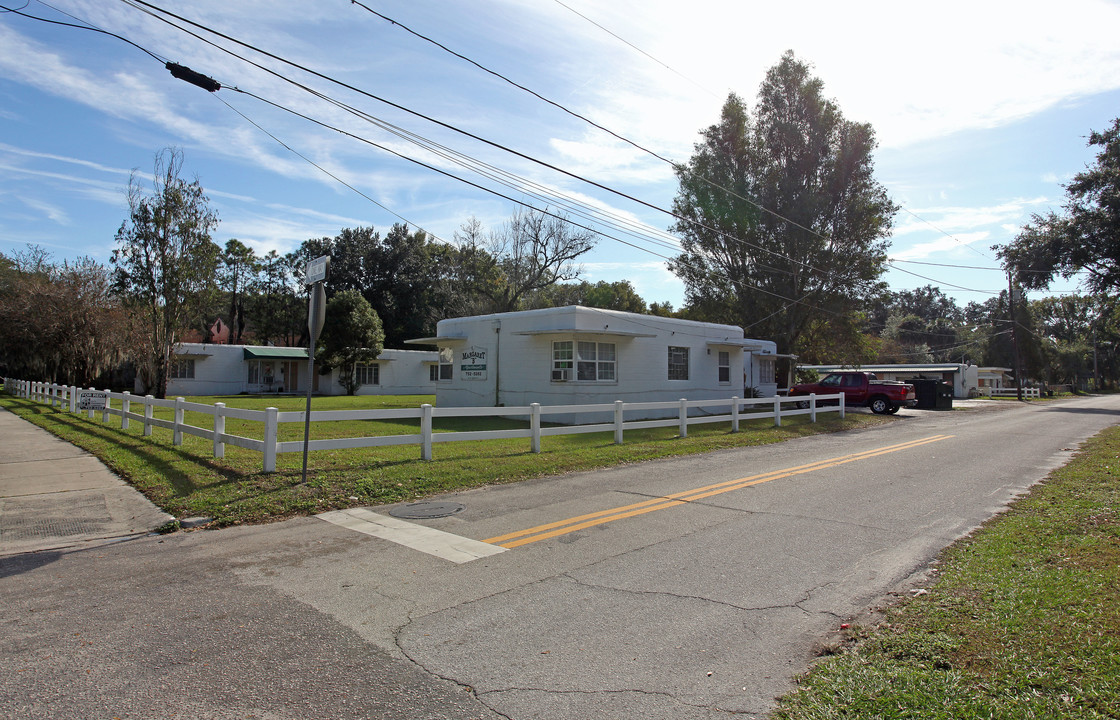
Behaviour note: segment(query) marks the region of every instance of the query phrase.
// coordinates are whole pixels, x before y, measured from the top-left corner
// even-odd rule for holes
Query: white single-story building
[[[169,373],[167,396],[289,393],[307,393],[308,352],[306,348],[192,343],[182,343],[176,346]],[[356,395],[392,394],[433,394],[440,372],[439,353],[432,351],[386,349],[373,361],[359,364],[355,371],[361,383]],[[344,395],[346,390],[337,382],[337,369],[326,375],[319,375],[317,362],[315,376],[312,380],[312,392],[324,395]],[[138,378],[136,392],[143,391]]]
[[[967,364],[945,363],[926,363],[924,364],[869,364],[857,366],[847,365],[800,365],[801,368],[815,370],[822,375],[832,372],[844,370],[857,370],[873,372],[878,379],[892,381],[907,381],[918,377],[933,378],[952,384],[955,398],[966,398],[976,395],[979,387],[978,366]]]
[[[990,394],[991,389],[998,389],[1006,387],[1015,387],[1014,383],[1012,379],[1012,369],[1001,367],[979,367],[977,376],[978,382],[978,389],[980,394]]]
[[[438,345],[442,362],[436,393],[438,406],[496,407],[501,406],[600,404],[619,400],[631,402],[720,399],[749,395],[753,387],[762,396],[776,395],[775,369],[776,345],[772,341],[747,339],[738,326],[699,322],[578,306],[569,306],[442,320],[437,325],[437,336],[406,341],[411,344]],[[586,418],[548,416],[563,423],[603,420],[597,415]]]

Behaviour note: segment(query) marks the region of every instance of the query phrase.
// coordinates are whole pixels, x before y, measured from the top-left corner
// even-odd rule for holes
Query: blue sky
[[[849,119],[871,123],[877,132],[876,176],[903,210],[896,219],[890,255],[898,261],[885,278],[898,291],[932,283],[964,303],[985,300],[1007,286],[1001,272],[942,266],[997,267],[991,245],[1009,242],[1032,213],[1061,208],[1063,184],[1093,159],[1086,137],[1120,115],[1120,1],[963,3],[833,2],[762,3],[545,0],[367,1],[367,6],[668,158],[685,161],[701,129],[715,122],[729,90],[753,102],[764,74],[788,48],[809,64]],[[363,224],[385,229],[402,218],[447,241],[472,214],[490,229],[510,216],[514,204],[262,103],[231,86],[517,198],[532,201],[527,190],[503,188],[153,18],[127,2],[62,0],[46,5],[31,0],[22,12],[71,23],[58,10],[125,37],[160,57],[213,77],[226,86],[216,95],[175,79],[154,58],[114,37],[0,13],[0,251],[9,253],[37,243],[61,260],[86,255],[107,263],[126,210],[129,173],[150,174],[155,153],[168,145],[184,149],[186,175],[198,176],[221,220],[215,240],[241,239],[262,254]],[[161,7],[332,78],[666,209],[677,191],[670,166],[518,90],[348,1],[185,0]],[[684,288],[664,267],[669,216],[496,149],[213,36],[208,38],[344,104],[567,197],[569,201],[647,228],[635,236],[609,231],[639,249],[605,237],[583,263],[586,280],[630,280],[646,300],[681,304]],[[253,126],[239,112],[320,167],[311,164]],[[1077,284],[1062,282],[1052,290],[1072,292]]]

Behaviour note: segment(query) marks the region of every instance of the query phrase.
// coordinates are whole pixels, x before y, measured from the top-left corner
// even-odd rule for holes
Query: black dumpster
[[[916,408],[921,409],[952,409],[953,390],[952,385],[943,381],[931,378],[914,378],[906,381],[914,385],[917,401]]]

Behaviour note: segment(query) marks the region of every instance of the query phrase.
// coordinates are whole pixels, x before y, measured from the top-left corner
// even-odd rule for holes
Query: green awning
[[[308,353],[306,348],[260,346],[258,347],[243,347],[244,359],[248,360],[253,359],[284,359],[288,360],[299,359],[307,359]]]

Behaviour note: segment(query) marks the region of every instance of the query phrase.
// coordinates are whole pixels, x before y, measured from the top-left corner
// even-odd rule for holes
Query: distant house
[[[410,344],[438,345],[441,365],[436,390],[437,406],[500,406],[596,404],[621,400],[631,402],[719,399],[748,395],[754,387],[763,397],[776,394],[775,369],[776,345],[770,341],[745,338],[740,327],[576,306],[570,306],[442,320],[437,324],[437,336],[406,341]]]
[[[991,389],[998,389],[1006,387],[1014,387],[1014,383],[1011,378],[1012,368],[994,367],[978,367],[977,380],[980,394],[990,394]]]
[[[176,346],[170,369],[167,395],[217,395],[287,393],[306,393],[308,357],[307,348],[189,343],[182,343]],[[434,392],[439,374],[439,353],[432,351],[384,349],[376,360],[358,365],[355,370],[361,385],[356,394],[430,394]],[[346,391],[337,381],[337,370],[323,376],[318,373],[318,362],[312,384],[313,392],[325,395],[343,395]]]
[[[979,369],[976,365],[948,363],[926,363],[924,364],[866,364],[857,366],[847,365],[802,365],[801,368],[815,370],[822,374],[842,370],[859,370],[873,372],[879,379],[886,380],[908,381],[920,377],[937,379],[952,384],[955,398],[967,398],[978,393],[979,386]]]

